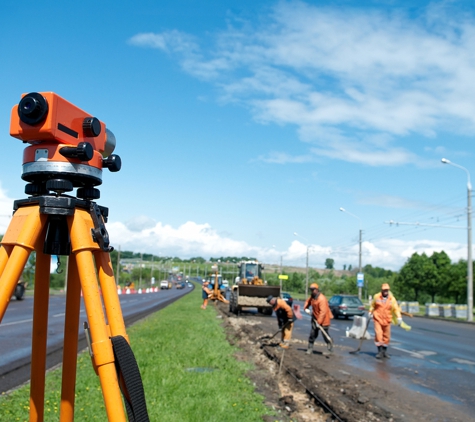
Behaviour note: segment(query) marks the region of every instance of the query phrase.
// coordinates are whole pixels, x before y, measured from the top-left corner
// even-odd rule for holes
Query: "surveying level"
[[[109,210],[92,202],[101,196],[96,186],[102,184],[102,168],[115,172],[121,169],[121,158],[113,153],[116,142],[113,134],[105,128],[105,124],[52,92],[23,94],[20,103],[12,108],[10,134],[28,144],[24,152],[22,179],[29,183],[24,187],[28,198],[14,201],[12,220],[2,240],[0,250],[0,323],[4,315],[18,280],[32,251],[36,251],[35,283],[31,364],[30,407],[30,421],[44,421],[44,408],[50,267],[51,255],[69,255],[64,334],[60,422],[73,422],[81,290],[88,320],[84,324],[93,367],[99,377],[108,421],[123,422],[127,420],[121,396],[122,391],[129,422],[149,422],[141,377],[126,332],[110,258],[111,247],[105,225]],[[77,187],[76,196],[65,195]]]

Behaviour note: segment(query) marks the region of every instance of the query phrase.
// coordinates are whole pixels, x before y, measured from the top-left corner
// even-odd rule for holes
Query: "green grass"
[[[132,347],[141,372],[151,421],[195,422],[204,421],[261,421],[264,414],[273,414],[263,403],[263,398],[255,392],[252,384],[245,374],[252,367],[248,364],[237,360],[234,356],[235,349],[226,341],[225,334],[212,303],[207,310],[201,310],[201,292],[196,289],[178,301],[128,329]],[[84,353],[78,357],[78,373],[76,389],[75,421],[107,421],[98,377],[93,370],[88,354]],[[29,386],[25,386],[7,395],[0,396],[0,421],[29,421]],[[48,373],[46,385],[45,421],[58,421],[59,415],[61,369]],[[206,371],[195,370],[206,367]]]

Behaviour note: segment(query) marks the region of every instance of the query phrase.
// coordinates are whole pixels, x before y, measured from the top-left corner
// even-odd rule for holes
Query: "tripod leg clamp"
[[[92,343],[92,353],[95,365],[98,367],[107,364],[111,363],[115,361],[114,355],[111,350],[111,343],[109,339],[101,341]]]

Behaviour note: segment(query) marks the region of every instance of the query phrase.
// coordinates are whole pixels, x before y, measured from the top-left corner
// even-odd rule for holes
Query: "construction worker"
[[[390,341],[390,335],[391,323],[394,317],[396,317],[399,326],[402,322],[401,312],[395,296],[390,291],[389,284],[385,283],[381,287],[381,292],[375,294],[371,303],[369,311],[369,318],[373,318],[375,334],[375,344],[378,348],[377,359],[390,358],[387,352],[387,348]]]
[[[288,349],[289,348],[292,331],[293,327],[294,317],[292,309],[286,302],[286,301],[280,298],[276,298],[270,295],[266,300],[272,307],[276,314],[278,322],[279,329],[281,329],[282,340],[279,346],[284,349]]]
[[[204,280],[202,286],[202,295],[203,303],[201,306],[202,309],[206,309],[208,303],[208,299],[212,292],[209,288],[209,282],[208,280]]]
[[[311,294],[304,304],[304,311],[308,314],[312,314],[312,320],[311,329],[308,341],[308,347],[306,353],[308,354],[312,354],[315,340],[318,336],[320,329],[322,329],[326,332],[322,334],[327,345],[327,349],[331,352],[333,348],[333,344],[329,333],[330,322],[333,317],[327,299],[320,291],[317,283],[311,283],[310,288]],[[310,305],[312,308],[312,313],[309,309]]]

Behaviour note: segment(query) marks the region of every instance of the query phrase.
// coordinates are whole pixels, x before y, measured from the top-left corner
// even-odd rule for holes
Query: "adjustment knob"
[[[81,199],[92,200],[96,200],[100,198],[100,190],[92,187],[82,187],[77,189],[77,193],[76,196]]]
[[[93,117],[89,117],[84,119],[82,126],[83,128],[83,132],[86,137],[98,137],[101,132],[101,126],[100,122],[97,118]]]
[[[81,161],[89,161],[93,158],[94,150],[91,144],[87,142],[81,142],[75,147],[64,147],[59,150],[59,153],[65,157],[78,159]]]
[[[102,160],[103,168],[107,168],[112,172],[118,172],[121,168],[121,160],[119,156],[114,154],[113,154],[108,157]]]
[[[73,189],[73,184],[71,181],[64,179],[51,179],[46,182],[46,189],[49,191],[59,192],[63,192],[72,191]]]

